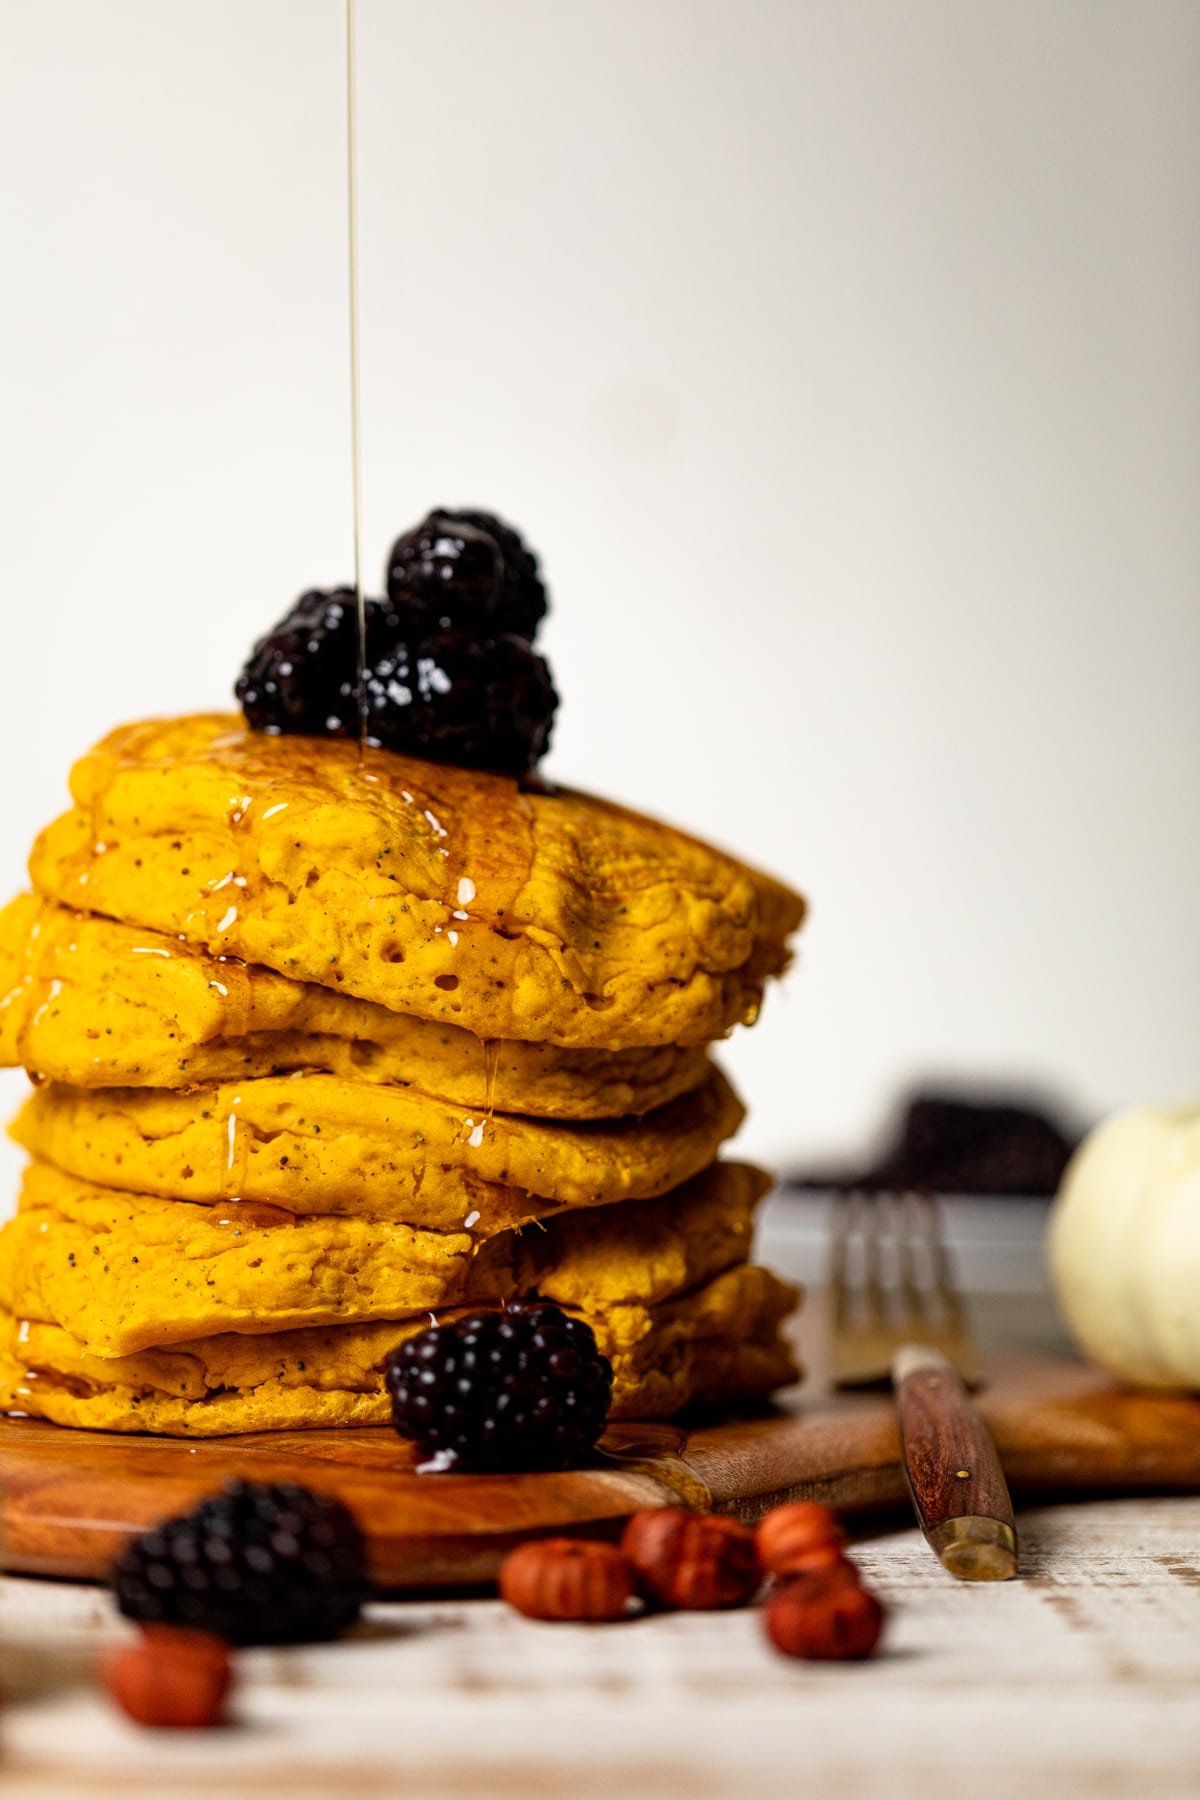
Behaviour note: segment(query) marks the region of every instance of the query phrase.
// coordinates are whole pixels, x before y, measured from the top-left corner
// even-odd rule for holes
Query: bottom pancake
[[[89,1429],[199,1437],[278,1430],[387,1424],[391,1414],[382,1374],[389,1349],[426,1325],[423,1317],[248,1336],[230,1334],[120,1357],[96,1358],[63,1327],[20,1321],[5,1313],[0,1316],[0,1409]],[[613,1418],[664,1418],[690,1404],[737,1403],[762,1396],[797,1379],[797,1369],[778,1327],[796,1303],[797,1291],[759,1267],[741,1264],[688,1292],[653,1306],[622,1302],[567,1309],[592,1324],[601,1350],[614,1361]],[[439,1323],[465,1316],[465,1308],[440,1313]]]

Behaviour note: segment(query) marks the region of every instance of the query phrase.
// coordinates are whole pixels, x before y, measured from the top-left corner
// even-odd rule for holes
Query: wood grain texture
[[[531,1475],[418,1476],[412,1447],[384,1429],[255,1434],[188,1445],[177,1440],[82,1432],[26,1420],[1,1420],[0,1425],[0,1489],[4,1496],[4,1566],[26,1573],[101,1579],[124,1540],[161,1519],[190,1508],[235,1475],[266,1482],[289,1480],[335,1494],[350,1507],[367,1537],[374,1581],[383,1589],[469,1586],[492,1580],[502,1556],[518,1542],[543,1533],[616,1532],[630,1512],[641,1506],[685,1503],[702,1507],[708,1499],[676,1453],[683,1436],[650,1426],[644,1446],[636,1430],[614,1433],[609,1452],[589,1469]]]
[[[578,1626],[525,1621],[497,1600],[439,1596],[373,1604],[361,1628],[343,1643],[243,1652],[231,1727],[208,1734],[138,1730],[116,1714],[91,1675],[98,1656],[130,1635],[105,1594],[78,1584],[9,1579],[0,1598],[0,1691],[3,1697],[3,1800],[477,1800],[612,1800],[797,1800],[798,1795],[873,1800],[1195,1800],[1200,1756],[1200,1496],[1089,1502],[1022,1512],[1022,1579],[982,1591],[943,1576],[908,1515],[863,1521],[853,1534],[855,1559],[892,1611],[880,1654],[863,1665],[802,1664],[773,1652],[758,1612],[656,1615],[627,1625]]]
[[[755,1519],[785,1499],[818,1498],[849,1514],[909,1507],[893,1401],[885,1394],[832,1395],[823,1372],[820,1304],[806,1310],[799,1346],[813,1376],[775,1411],[684,1428],[671,1423],[623,1424],[608,1433],[594,1467],[557,1474],[505,1476],[417,1476],[411,1448],[385,1429],[264,1434],[196,1443],[73,1431],[28,1420],[0,1420],[0,1490],[5,1495],[5,1566],[18,1572],[101,1578],[126,1536],[191,1505],[235,1474],[265,1480],[291,1479],[339,1494],[359,1517],[369,1541],[375,1579],[384,1588],[414,1592],[491,1581],[506,1549],[531,1536],[549,1532],[614,1535],[630,1512],[641,1506],[681,1503]],[[1107,1491],[1200,1490],[1200,1400],[1119,1392],[1099,1373],[1065,1356],[1010,1354],[992,1359],[993,1382],[979,1404],[1017,1499]]]

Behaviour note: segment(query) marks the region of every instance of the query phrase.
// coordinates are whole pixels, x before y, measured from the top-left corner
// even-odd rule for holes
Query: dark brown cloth
[[[783,1175],[782,1186],[794,1189],[877,1190],[918,1189],[938,1193],[993,1195],[1051,1196],[1057,1191],[1064,1169],[1079,1140],[1079,1133],[1064,1129],[1039,1107],[929,1093],[915,1095],[904,1108],[898,1136],[876,1162],[865,1168],[826,1170],[794,1169]]]

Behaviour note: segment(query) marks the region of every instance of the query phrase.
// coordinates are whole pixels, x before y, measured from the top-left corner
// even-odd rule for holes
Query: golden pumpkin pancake
[[[26,1171],[18,1214],[0,1229],[0,1307],[23,1319],[65,1327],[91,1354],[110,1357],[223,1333],[258,1334],[383,1319],[537,1292],[565,1307],[650,1307],[747,1258],[755,1206],[770,1182],[761,1172],[745,1165],[716,1165],[672,1193],[657,1199],[563,1213],[543,1225],[482,1240],[473,1231],[439,1232],[363,1217],[303,1217],[241,1200],[210,1207],[116,1191],[77,1180],[43,1163]]]
[[[338,1425],[386,1425],[392,1415],[383,1380],[387,1352],[427,1323],[423,1318],[294,1331],[255,1337],[226,1335],[116,1358],[96,1358],[63,1328],[0,1316],[0,1408],[94,1429],[200,1436]],[[779,1323],[796,1302],[796,1291],[759,1268],[739,1264],[685,1295],[612,1319],[605,1307],[572,1310],[591,1325],[614,1370],[613,1418],[665,1416],[694,1401],[741,1401],[796,1379],[795,1364],[778,1334]],[[464,1308],[441,1313],[441,1324],[467,1315]]]
[[[799,1303],[799,1290],[756,1265],[743,1265],[726,1271],[694,1292],[654,1309],[654,1329],[626,1353],[614,1356],[614,1375],[619,1368],[629,1388],[629,1401],[619,1401],[615,1417],[647,1418],[668,1417],[690,1405],[714,1406],[740,1404],[761,1398],[800,1379],[802,1371],[780,1328]]]
[[[744,1114],[725,1078],[714,1069],[704,1086],[641,1120],[576,1125],[467,1113],[415,1092],[317,1074],[265,1078],[187,1091],[128,1089],[83,1090],[53,1083],[34,1090],[12,1129],[18,1141],[37,1156],[82,1179],[157,1196],[211,1203],[235,1196],[305,1214],[361,1213],[443,1231],[469,1223],[485,1236],[566,1207],[597,1205],[662,1194],[707,1167]]]
[[[306,1069],[324,1070],[347,1078],[406,1086],[470,1109],[579,1120],[640,1116],[699,1086],[709,1072],[705,1047],[667,1045],[612,1053],[517,1041],[485,1043],[460,1027],[391,1012],[378,1004],[226,957],[209,956],[172,937],[64,908],[33,895],[21,895],[0,912],[0,1066],[22,1065],[45,1077],[80,1087],[180,1087]]]
[[[74,766],[70,783],[77,806],[39,837],[29,866],[37,891],[67,905],[173,935],[212,954],[227,954],[427,1020],[461,1026],[481,1038],[516,1039],[609,1050],[711,1041],[756,1010],[764,978],[782,970],[804,903],[783,885],[666,826],[582,793],[523,786],[509,778],[372,750],[362,765],[353,742],[252,733],[233,715],[211,715],[122,726]]]

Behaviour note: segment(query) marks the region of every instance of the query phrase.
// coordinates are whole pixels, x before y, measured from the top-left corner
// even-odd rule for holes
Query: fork
[[[949,1269],[937,1206],[928,1194],[851,1191],[835,1194],[832,1261],[832,1374],[835,1387],[861,1386],[893,1378],[903,1461],[918,1520],[927,1541],[951,1574],[973,1580],[1008,1579],[1017,1572],[1018,1547],[1011,1501],[995,1447],[966,1389],[981,1380],[981,1361]]]

